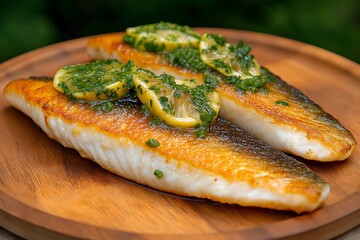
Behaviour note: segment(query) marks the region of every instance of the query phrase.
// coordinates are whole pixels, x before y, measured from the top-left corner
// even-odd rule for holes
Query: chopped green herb
[[[250,54],[251,46],[247,45],[242,41],[240,41],[235,45],[230,44],[223,36],[214,34],[207,34],[202,41],[207,45],[207,49],[205,48],[201,51],[206,60],[207,58],[211,59],[211,63],[207,62],[210,65],[214,65],[213,67],[219,71],[225,73],[226,76],[233,75],[237,75],[234,73],[240,73],[245,76],[250,75],[258,75],[250,73],[250,69],[256,67],[254,61],[254,57]]]
[[[167,22],[161,22],[157,23],[138,26],[134,28],[134,33],[138,34],[141,33],[155,33],[159,31],[160,30],[174,30],[179,31],[195,38],[200,39],[200,38],[199,34],[193,31],[189,26],[183,25],[178,25],[173,23]]]
[[[160,44],[154,41],[157,39],[154,37],[149,37],[143,36],[145,37],[141,37],[139,41],[134,45],[132,45],[136,48],[140,48],[140,50],[142,46],[143,47],[145,51],[152,52],[160,52],[164,50],[165,49],[165,45],[164,44]]]
[[[210,90],[203,86],[205,85],[199,85],[195,87],[188,89],[189,92],[191,96],[191,101],[195,106],[195,108],[200,115],[200,117],[201,121],[205,124],[210,124],[216,116],[218,114],[211,107],[208,102],[206,96],[209,91]]]
[[[142,87],[143,86],[139,85],[137,87],[137,91],[141,94],[143,94]]]
[[[182,91],[179,89],[175,89],[173,92],[174,97],[178,99],[182,96]]]
[[[110,101],[106,101],[106,102],[96,105],[93,108],[94,110],[99,111],[108,112],[112,110],[116,105]]]
[[[163,122],[159,117],[155,116],[153,116],[153,118],[150,123],[151,125],[158,126],[162,124]]]
[[[142,104],[141,111],[145,116],[148,116],[150,113],[146,105],[144,104],[143,106]]]
[[[219,59],[214,59],[213,61],[212,59],[213,64],[214,64],[216,69],[220,69],[219,68],[224,70],[224,72],[228,74],[232,74],[233,72],[233,71],[230,65],[227,64],[223,61]]]
[[[140,74],[142,73],[146,75],[151,78],[155,78],[156,76],[152,71],[145,69],[141,68],[137,68],[135,72],[136,74]]]
[[[166,22],[161,22],[159,23],[144,25],[126,29],[126,33],[123,38],[123,42],[134,47],[135,48],[143,51],[154,52],[159,52],[168,51],[180,45],[183,46],[187,46],[198,45],[200,36],[189,27]]]
[[[190,100],[192,104],[194,104],[196,111],[199,113],[201,121],[207,124],[211,123],[214,118],[217,114],[210,106],[208,100],[206,96],[209,92],[213,91],[213,87],[219,79],[215,76],[207,75],[206,74],[207,84],[203,85],[197,85],[194,87],[190,87],[183,84],[180,85],[176,83],[174,77],[163,72],[159,77],[165,86],[173,88],[176,93],[176,96],[180,96],[181,94],[185,94],[190,95]],[[167,111],[173,114],[175,113],[174,105],[169,100],[167,97],[161,96],[159,100],[164,111]]]
[[[164,173],[160,170],[156,169],[154,172],[154,174],[158,179],[162,179],[160,178],[164,177]]]
[[[199,125],[198,127],[197,125],[196,137],[199,139],[205,139],[205,137],[208,131],[208,126],[206,125]]]
[[[176,81],[174,77],[168,74],[164,73],[159,76],[147,75],[147,72],[141,72],[134,75],[136,86],[143,86],[143,92],[146,86],[147,89],[152,91],[151,94],[155,93],[155,96],[150,96],[145,95],[146,98],[140,100],[145,104],[146,104],[148,109],[153,116],[153,118],[149,123],[154,126],[163,124],[167,124],[171,126],[178,126],[172,122],[175,122],[182,127],[180,118],[188,116],[195,118],[193,125],[186,123],[188,127],[193,127],[197,122],[206,125],[210,124],[213,122],[217,115],[220,104],[217,93],[214,92],[214,88],[220,83],[220,76],[216,73],[204,73],[206,83],[199,85],[195,79]],[[137,89],[139,98],[144,97],[144,95],[141,95],[139,89]],[[139,83],[143,83],[147,80],[146,85]],[[173,118],[168,116],[170,115],[176,116]],[[151,98],[155,97],[156,102]],[[157,107],[152,107],[155,103]]]
[[[163,110],[166,112],[170,112],[171,114],[175,114],[175,111],[174,106],[172,102],[169,102],[169,99],[167,97],[163,96],[162,95],[159,99],[161,105]]]
[[[159,77],[164,85],[168,87],[174,87],[176,85],[175,78],[171,75],[164,73],[159,76]]]
[[[151,90],[155,92],[157,94],[161,93],[160,92],[160,88],[155,85],[152,86],[148,89]]]
[[[160,142],[158,140],[151,138],[147,140],[146,143],[149,147],[154,148],[158,147],[160,146]]]
[[[124,98],[124,100],[127,100],[131,102],[138,102],[138,99],[135,88],[131,88]]]
[[[55,89],[60,88],[64,93],[72,98],[80,98],[80,99],[90,93],[95,95],[92,100],[99,100],[99,98],[102,94],[107,97],[101,97],[100,99],[116,99],[124,97],[127,91],[133,88],[132,73],[135,66],[131,60],[126,65],[117,60],[111,59],[108,60],[98,60],[93,62],[82,64],[65,66],[57,72],[54,79]],[[118,96],[118,90],[123,90],[125,91],[120,91],[122,95]]]
[[[214,74],[206,73],[204,75],[204,82],[205,84],[208,88],[213,89],[218,86],[221,80],[221,78],[218,74]]]
[[[230,52],[234,54],[235,58],[233,61],[237,62],[241,68],[244,73],[249,74],[249,70],[250,68],[255,66],[254,61],[253,62],[254,57],[255,56],[251,55],[250,56],[251,46],[247,45],[242,41],[239,41],[236,46],[230,45]]]
[[[175,66],[181,67],[196,72],[202,72],[207,70],[211,70],[212,69],[201,60],[199,50],[194,48],[183,47],[179,47],[168,53],[165,56],[166,61],[171,64]]]
[[[59,85],[59,86],[64,92],[71,100],[76,100],[76,98],[70,90],[68,86],[65,82],[61,82]]]
[[[209,34],[207,35],[210,39],[211,37],[216,43],[217,44],[221,46],[224,46],[227,42],[226,38],[220,35],[216,34]]]
[[[249,45],[247,45],[243,42],[245,41],[240,40],[237,44],[238,45],[234,46],[233,51],[235,54],[237,56],[241,58],[250,54],[252,47]]]
[[[276,104],[284,106],[289,106],[289,103],[283,100],[279,100],[275,102]]]
[[[242,41],[240,41],[235,45],[228,42],[223,36],[214,34],[205,34],[202,38],[200,45],[201,54],[201,58],[205,63],[213,68],[223,75],[226,83],[235,85],[237,90],[245,94],[247,91],[254,92],[260,91],[267,92],[266,83],[272,81],[274,77],[270,73],[262,71],[261,67],[257,62],[253,55],[250,54],[251,50],[251,46],[247,45]]]
[[[133,46],[135,45],[136,41],[136,37],[135,37],[125,34],[123,37],[122,41],[127,44]]]
[[[245,93],[246,91],[255,92],[261,91],[267,93],[268,89],[266,88],[265,84],[274,80],[274,76],[270,74],[263,74],[255,76],[244,79],[239,78],[241,77],[235,76],[227,76],[225,79],[226,83],[235,85],[237,90],[241,92]]]

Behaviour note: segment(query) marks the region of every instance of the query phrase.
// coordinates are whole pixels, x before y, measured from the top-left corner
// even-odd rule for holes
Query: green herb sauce
[[[155,116],[153,116],[153,118],[150,123],[150,125],[157,126],[161,125],[162,123],[163,125],[163,122],[159,117]]]
[[[143,47],[145,51],[152,52],[161,52],[165,49],[165,45],[163,44],[159,44],[155,42],[156,38],[151,36],[147,37],[143,36],[145,37],[141,37],[140,40],[135,43],[133,47],[137,48]],[[124,42],[126,43],[125,40]]]
[[[209,91],[213,91],[219,84],[221,80],[221,76],[218,74],[209,73],[205,73],[204,76],[204,81],[205,85],[208,89]]]
[[[190,70],[194,72],[202,72],[211,70],[211,67],[210,67],[202,61],[200,57],[199,50],[194,48],[183,47],[179,47],[170,52],[165,54],[165,57],[166,61],[172,65]]]
[[[254,67],[254,61],[253,63],[254,56],[252,55],[250,55],[251,47],[250,45],[246,45],[243,41],[239,41],[234,47],[234,45],[230,45],[230,52],[234,54],[236,56],[232,61],[236,62],[240,65],[242,70],[246,73],[248,74],[251,67]]]
[[[163,110],[166,112],[168,112],[174,115],[175,113],[174,105],[170,102],[169,101],[167,97],[163,96],[162,95],[159,99],[161,105]]]
[[[148,33],[155,33],[159,30],[174,30],[182,32],[186,34],[187,35],[192,36],[195,38],[200,39],[200,38],[199,34],[195,32],[188,26],[184,25],[180,25],[168,22],[159,22],[159,23],[137,26],[136,29],[135,33],[138,34],[145,32]]]
[[[94,110],[99,111],[108,112],[115,108],[116,105],[113,102],[109,101],[105,101],[105,102],[98,104],[94,106],[93,107]]]
[[[208,131],[209,126],[207,125],[199,125],[197,126],[196,127],[196,137],[199,139],[205,139],[205,137]]]
[[[224,46],[227,42],[226,38],[220,35],[216,34],[208,34],[207,37],[212,38],[216,43],[217,44],[221,46]],[[216,46],[213,47],[216,48]]]
[[[191,102],[195,107],[196,111],[199,113],[201,121],[205,124],[210,124],[213,120],[216,115],[216,113],[210,106],[206,97],[209,92],[213,91],[215,86],[217,86],[219,79],[216,75],[206,75],[206,80],[204,85],[198,85],[194,87],[190,87],[183,84],[177,84],[174,77],[163,72],[159,77],[164,85],[173,88],[177,96],[181,96],[181,94],[186,94],[190,96]],[[160,97],[160,102],[163,108],[163,110],[174,114],[174,106],[167,101],[169,100],[165,97]]]
[[[168,34],[164,36],[166,41],[174,42],[174,43],[178,40],[178,36],[177,32],[179,32],[192,37],[198,40],[200,40],[199,34],[195,32],[188,26],[183,26],[167,22],[160,22],[158,23],[138,26],[134,28],[127,29],[126,33],[123,38],[123,42],[134,47],[134,48],[144,50],[150,52],[161,52],[165,50],[166,46],[157,39],[156,33],[159,31],[164,31],[169,30],[174,32]],[[136,35],[140,36],[142,34],[146,34],[137,39]]]
[[[150,115],[150,112],[146,105],[145,104],[141,106],[141,110],[142,114],[146,117]]]
[[[262,74],[257,76],[250,77],[252,78],[241,79],[240,77],[234,76],[229,76],[225,77],[226,84],[230,84],[235,85],[237,91],[238,91],[244,94],[248,91],[252,92],[256,92],[260,91],[264,93],[268,93],[268,90],[265,85],[265,84],[269,82],[274,82],[275,78],[272,74],[263,72],[265,73]]]
[[[59,86],[64,92],[64,93],[74,99],[74,93],[82,93],[95,92],[97,97],[102,93],[106,95],[109,99],[114,99],[119,98],[115,90],[107,88],[110,84],[118,82],[125,82],[121,87],[128,89],[132,88],[134,85],[132,79],[132,71],[134,64],[131,60],[127,64],[123,64],[117,60],[97,60],[97,61],[84,64],[66,66],[61,69],[65,72],[65,77],[69,80],[60,82]]]
[[[218,59],[214,59],[213,61],[212,59],[212,62],[215,66],[216,68],[220,68],[224,70],[226,72],[224,73],[231,74],[233,72],[231,67],[228,63],[227,65],[224,61]]]
[[[211,72],[207,77],[205,74],[205,83],[209,76],[217,76],[217,82],[219,82],[221,74],[215,74],[210,66],[209,66],[201,60],[199,50],[194,48],[181,47],[165,54],[165,58],[168,63],[195,72],[204,72],[206,73]],[[224,77],[226,83],[235,85],[237,90],[243,93],[247,91],[255,92],[260,91],[267,92],[265,85],[268,82],[273,81],[274,77],[266,71],[260,75],[250,77],[246,79],[242,79],[236,76],[232,76]],[[238,44],[229,46],[230,52],[234,54],[235,57],[231,61],[240,63],[239,64],[247,74],[249,69],[254,66],[253,56],[249,54],[251,50],[251,46],[247,45],[241,40]],[[227,64],[223,61],[218,59],[213,60],[215,67],[224,69],[225,73],[231,74],[232,72],[231,66]],[[208,37],[213,38],[215,42],[221,46],[224,46],[227,42],[225,38],[219,35],[213,34],[208,34]],[[216,50],[216,44],[212,47]],[[209,51],[205,49],[202,51]]]

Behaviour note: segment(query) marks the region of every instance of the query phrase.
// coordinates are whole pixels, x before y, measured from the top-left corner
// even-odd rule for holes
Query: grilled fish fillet
[[[51,81],[19,79],[8,84],[4,91],[6,98],[12,105],[32,118],[46,133],[50,137],[60,142],[63,146],[75,149],[84,157],[94,161],[104,168],[123,177],[154,188],[181,195],[210,199],[218,202],[285,210],[291,210],[297,212],[311,211],[319,207],[327,197],[329,192],[329,185],[303,164],[281,152],[261,142],[228,121],[220,118],[210,128],[205,140],[197,139],[194,133],[188,130],[161,126],[153,126],[149,124],[151,117],[142,115],[140,103],[128,101],[121,102],[111,112],[98,112],[92,109],[89,104],[72,101],[66,96],[54,90]],[[161,145],[155,149],[146,145],[146,141],[151,138],[157,139]],[[163,171],[164,175],[160,180],[153,174],[155,170]]]
[[[221,101],[220,116],[230,121],[279,150],[299,156],[309,160],[328,161],[344,160],[349,157],[355,148],[356,142],[352,134],[333,117],[313,102],[298,90],[278,78],[274,82],[268,83],[269,94],[265,94],[260,92],[241,94],[237,92],[234,86],[222,84],[216,89],[220,96]],[[90,56],[97,59],[116,58],[124,62],[131,59],[139,66],[150,70],[158,74],[165,72],[181,79],[195,79],[202,83],[204,74],[189,71],[169,65],[161,54],[151,53],[138,51],[122,42],[122,34],[109,34],[90,39],[87,50]],[[274,103],[282,99],[289,104],[288,108]]]

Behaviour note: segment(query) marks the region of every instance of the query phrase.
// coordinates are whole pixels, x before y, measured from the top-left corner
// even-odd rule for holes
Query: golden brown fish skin
[[[268,93],[247,93],[243,95],[237,93],[234,87],[229,85],[224,84],[217,89],[218,92],[233,99],[241,104],[245,104],[250,106],[260,113],[271,117],[274,124],[284,124],[306,132],[308,140],[318,140],[325,145],[341,155],[352,152],[356,145],[356,141],[351,132],[342,126],[340,122],[321,108],[298,90],[278,78],[273,82],[267,83]],[[274,103],[282,99],[290,105],[284,106]]]
[[[280,150],[297,155],[310,160],[329,161],[344,160],[352,153],[356,145],[356,141],[351,132],[342,126],[334,117],[327,113],[319,106],[312,101],[298,90],[285,82],[277,76],[275,82],[271,82],[266,85],[269,90],[267,94],[261,92],[241,94],[236,90],[234,86],[223,83],[216,89],[221,97],[229,99],[235,105],[256,111],[256,113],[270,119],[272,124],[288,127],[297,131],[303,132],[309,141],[317,141],[331,151],[331,155],[323,158],[315,156],[310,148],[308,152],[301,154],[285,147],[277,146]],[[124,34],[109,34],[103,36],[92,38],[88,43],[88,50],[91,50],[90,55],[97,58],[106,58],[110,57],[117,58],[125,62],[132,59],[139,66],[153,70],[159,69],[158,73],[165,71],[170,74],[175,73],[181,77],[191,79],[196,79],[199,83],[203,82],[203,73],[194,73],[188,70],[169,65],[161,54],[158,54],[139,51],[130,46],[123,43],[121,39]],[[280,100],[288,102],[290,106],[284,106],[274,103]],[[232,122],[232,119],[227,116],[223,116]],[[220,116],[227,113],[220,111]],[[262,139],[260,135],[256,137]]]
[[[166,70],[172,72],[176,72],[182,77],[186,79],[195,79],[200,82],[203,82],[203,74],[199,73],[194,73],[188,70],[169,65],[162,55],[148,52],[139,51],[121,41],[123,34],[108,34],[99,37],[95,37],[90,39],[87,45],[97,50],[96,51],[102,54],[98,54],[97,58],[103,58],[107,53],[109,58],[120,58],[121,61],[126,63],[130,60],[134,60],[134,61],[139,67],[146,68],[151,65],[152,70],[160,74]],[[93,54],[97,54],[94,51]]]
[[[244,181],[254,188],[266,188],[276,192],[305,195],[309,202],[318,202],[324,190],[329,185],[303,164],[261,142],[226,120],[218,118],[215,124],[211,126],[205,140],[197,139],[194,132],[188,130],[159,126],[150,126],[150,117],[142,115],[139,103],[123,101],[113,110],[107,113],[94,111],[88,103],[81,103],[70,99],[65,95],[58,92],[53,88],[51,81],[44,81],[20,79],[10,83],[4,90],[4,95],[18,94],[25,97],[26,102],[40,107],[45,114],[45,118],[53,116],[59,117],[68,122],[75,122],[80,125],[101,131],[112,137],[126,136],[149,151],[155,151],[167,159],[175,159],[199,169],[215,174],[231,181]],[[156,149],[146,147],[145,143],[150,138],[155,138],[162,144]],[[281,209],[276,202],[262,207]]]

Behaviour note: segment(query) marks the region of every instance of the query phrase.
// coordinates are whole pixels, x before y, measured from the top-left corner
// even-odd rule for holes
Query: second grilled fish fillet
[[[205,198],[224,203],[233,203],[245,206],[253,206],[283,210],[291,210],[296,212],[311,211],[321,206],[329,192],[329,185],[303,164],[288,156],[255,139],[250,135],[226,120],[218,118],[216,123],[210,128],[205,140],[197,139],[194,133],[188,130],[171,128],[162,126],[153,126],[149,125],[150,117],[142,114],[139,103],[127,101],[120,102],[111,112],[98,112],[92,109],[89,104],[72,101],[66,96],[54,90],[51,81],[29,80],[21,79],[12,82],[5,88],[4,93],[8,101],[14,106],[29,116],[46,132],[48,136],[60,142],[63,146],[76,149],[83,157],[91,159],[106,169],[123,177],[161,190],[181,195]],[[151,138],[157,139],[161,145],[156,148],[150,148],[145,142]],[[160,180],[153,174],[155,170],[163,171],[164,175]]]
[[[349,157],[355,148],[356,142],[352,134],[333,117],[327,113],[298,90],[279,79],[266,85],[269,90],[268,95],[260,92],[241,94],[231,85],[222,84],[215,90],[219,93],[222,104],[220,110],[220,116],[230,121],[279,150],[293,154],[310,160],[327,161],[343,160]],[[138,51],[122,42],[122,34],[109,34],[90,39],[88,46],[88,52],[90,56],[98,59],[115,58],[125,62],[131,59],[139,66],[150,70],[158,74],[165,72],[179,78],[196,79],[200,82],[203,81],[203,74],[195,73],[169,65],[161,54],[150,53]],[[275,103],[280,100],[286,101],[290,105],[285,107]]]

